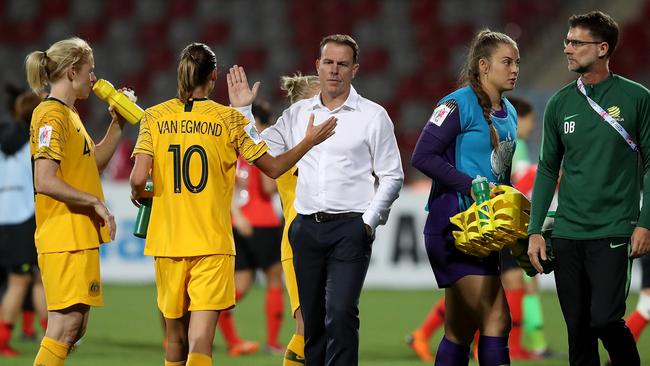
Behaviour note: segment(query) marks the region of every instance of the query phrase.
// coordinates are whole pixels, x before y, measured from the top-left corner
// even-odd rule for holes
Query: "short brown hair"
[[[359,47],[355,40],[351,36],[343,34],[333,34],[324,37],[320,43],[320,55],[322,55],[322,51],[324,46],[328,43],[332,42],[340,44],[349,46],[353,51],[353,63],[357,64],[359,55]]]
[[[617,45],[619,36],[619,27],[612,17],[600,11],[592,11],[588,13],[579,15],[573,15],[569,18],[568,23],[570,28],[580,27],[589,30],[591,35],[600,41],[608,43],[609,47],[607,57],[611,57]]]

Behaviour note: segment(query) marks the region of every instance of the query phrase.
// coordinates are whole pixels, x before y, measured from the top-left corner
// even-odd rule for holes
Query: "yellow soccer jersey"
[[[269,149],[259,137],[254,127],[243,115],[234,109],[207,99],[196,99],[185,104],[178,99],[172,99],[148,109],[140,123],[140,131],[133,155],[146,154],[153,157],[152,176],[154,191],[152,209],[145,247],[145,255],[164,257],[182,257],[217,254],[235,255],[231,224],[230,209],[234,185],[237,156],[242,155],[250,164],[262,155]]]
[[[59,162],[57,177],[78,190],[92,194],[103,201],[104,197],[94,153],[95,144],[86,131],[77,112],[60,101],[53,98],[49,98],[39,104],[33,113],[30,128],[30,148],[32,159],[51,159]],[[83,208],[71,206],[42,194],[35,194],[35,207],[36,225],[35,240],[38,253],[47,253],[82,250],[96,248],[101,243],[111,241],[107,226],[101,226],[92,208]]]
[[[297,182],[297,167],[294,166],[278,178],[276,180],[279,195],[282,203],[282,207],[285,223],[283,231],[281,246],[281,259],[282,261],[293,258],[293,254],[288,237],[288,230],[291,223],[296,216],[297,213],[294,207],[295,193]]]

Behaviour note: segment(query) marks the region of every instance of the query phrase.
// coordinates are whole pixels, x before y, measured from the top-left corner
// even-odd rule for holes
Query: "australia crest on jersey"
[[[492,171],[498,182],[503,182],[508,181],[513,156],[516,145],[516,141],[508,134],[505,140],[499,142],[498,146],[492,150],[491,157],[491,165]]]

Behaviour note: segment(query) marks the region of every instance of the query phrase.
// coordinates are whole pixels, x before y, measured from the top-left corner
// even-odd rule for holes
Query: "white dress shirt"
[[[271,154],[278,155],[294,147],[304,138],[310,114],[314,113],[314,125],[318,125],[332,116],[337,117],[337,125],[333,136],[313,148],[297,163],[298,171],[295,205],[296,210],[299,214],[308,215],[318,212],[336,213],[353,212],[363,213],[363,221],[374,230],[377,225],[385,224],[392,204],[398,196],[404,179],[399,151],[393,129],[392,121],[383,107],[360,96],[352,87],[348,99],[339,107],[331,111],[321,103],[320,95],[297,102],[286,109],[276,123],[262,132],[261,136],[269,146]],[[374,174],[379,179],[376,187]]]

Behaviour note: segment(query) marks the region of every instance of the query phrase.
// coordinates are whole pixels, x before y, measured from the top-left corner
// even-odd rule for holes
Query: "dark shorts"
[[[640,258],[642,275],[641,287],[644,288],[650,288],[650,254],[647,254]]]
[[[510,270],[515,269],[520,269],[520,267],[517,262],[515,258],[511,255],[510,248],[507,247],[502,250],[501,251],[501,272],[503,273]]]
[[[463,277],[469,275],[491,275],[498,276],[500,273],[499,252],[494,252],[484,258],[480,258],[462,253],[454,246],[454,241],[452,235],[442,236],[424,234],[427,254],[439,288],[445,288],[449,287],[458,280]]]
[[[280,262],[281,252],[282,227],[275,227],[271,228],[261,227],[257,227],[253,229],[253,234],[250,238],[245,238],[238,234],[236,230],[233,231],[236,250],[235,263],[235,270],[261,269],[265,270],[272,265]]]
[[[33,216],[25,222],[19,224],[5,225],[0,225],[0,264],[8,273],[23,274],[33,273],[37,268],[37,254],[34,239],[34,235],[36,228],[35,217]]]

